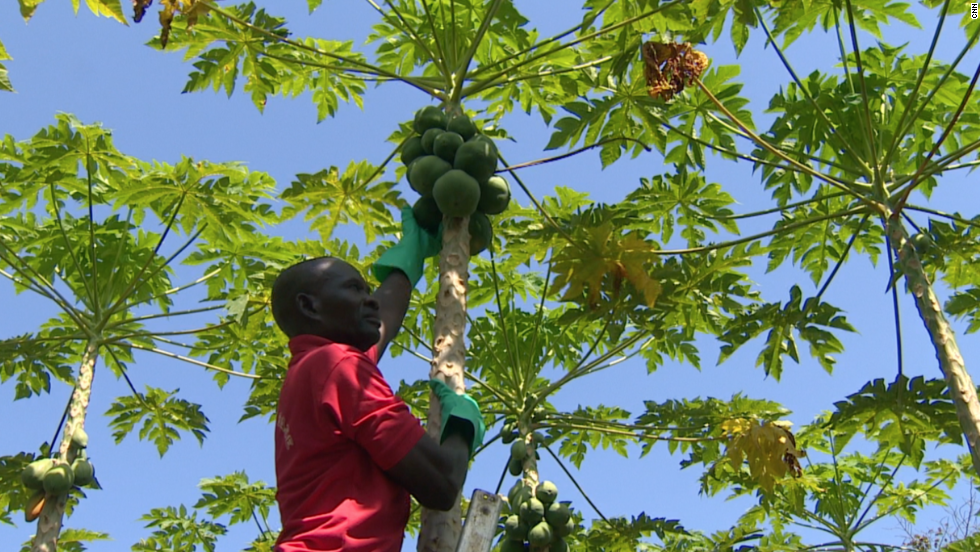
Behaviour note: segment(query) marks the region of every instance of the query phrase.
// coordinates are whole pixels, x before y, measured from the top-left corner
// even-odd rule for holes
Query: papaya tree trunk
[[[958,419],[966,439],[976,474],[980,474],[980,407],[975,386],[966,368],[952,329],[943,312],[941,304],[933,289],[926,273],[905,229],[896,216],[888,218],[887,230],[891,245],[897,254],[897,263],[905,278],[907,287],[914,297],[917,310],[930,335],[951,397],[954,403]]]
[[[91,388],[98,351],[98,343],[94,340],[90,340],[87,345],[80,364],[77,383],[70,402],[68,416],[63,429],[63,435],[58,451],[57,462],[71,464],[75,454],[70,445],[76,429],[83,429],[91,392]],[[55,552],[63,521],[68,493],[63,493],[55,497],[48,497],[37,521],[37,530],[33,541],[32,552]]]
[[[429,377],[442,380],[457,393],[462,393],[465,388],[464,381],[466,317],[466,298],[468,277],[469,245],[468,218],[448,218],[444,218],[443,241],[439,264],[439,288],[436,303],[433,356]],[[462,523],[460,497],[457,497],[453,508],[447,513],[423,508],[421,514],[421,525],[417,550],[421,552],[454,552],[461,533]],[[437,398],[430,392],[430,406],[427,424],[427,433],[438,441],[441,431],[441,409]]]

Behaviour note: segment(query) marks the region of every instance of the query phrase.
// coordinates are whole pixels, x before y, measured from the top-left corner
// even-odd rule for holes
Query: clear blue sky
[[[0,4],[0,37],[15,60],[6,63],[17,94],[0,94],[0,134],[26,139],[65,111],[87,123],[100,122],[114,131],[117,148],[144,160],[176,161],[181,154],[216,161],[245,161],[251,169],[268,172],[285,188],[294,174],[345,165],[352,159],[382,160],[392,147],[384,141],[398,121],[407,120],[427,99],[411,88],[391,84],[367,93],[364,110],[344,105],[337,117],[316,125],[314,107],[305,97],[295,100],[272,99],[261,116],[245,95],[180,94],[190,68],[177,54],[164,54],[142,45],[158,32],[155,14],[128,28],[82,11],[76,19],[67,2],[47,2],[25,26],[13,1]],[[65,525],[110,533],[115,541],[90,545],[93,551],[122,550],[149,533],[137,519],[152,508],[197,502],[199,479],[246,470],[252,479],[274,485],[272,426],[261,419],[237,424],[248,389],[247,382],[234,380],[219,393],[208,374],[192,366],[158,357],[140,356],[132,374],[136,384],[181,390],[181,397],[203,405],[212,430],[203,448],[191,437],[178,442],[162,460],[152,445],[131,436],[115,447],[104,414],[115,397],[129,393],[125,385],[97,368],[89,419],[90,451],[104,490],[92,492]],[[568,386],[555,400],[556,406],[615,404],[637,413],[645,400],[707,396],[727,398],[736,392],[779,401],[795,412],[790,419],[800,426],[871,378],[894,378],[895,359],[890,297],[884,293],[887,265],[876,268],[864,260],[847,264],[824,299],[843,308],[860,334],[842,336],[847,349],[832,377],[806,356],[801,366],[789,365],[781,383],[768,379],[752,365],[761,342],[750,344],[720,367],[713,366],[718,346],[703,339],[703,371],[670,363],[648,377],[642,361],[632,361]],[[607,516],[649,515],[679,519],[689,528],[711,531],[728,527],[750,503],[698,496],[697,471],[679,471],[678,460],[659,447],[645,459],[623,459],[610,452],[592,453],[577,478]],[[616,202],[637,185],[637,178],[665,172],[659,155],[649,154],[602,171],[597,156],[580,156],[563,163],[525,170],[523,177],[539,198],[560,185],[589,192],[596,201]],[[70,389],[57,384],[50,395],[14,403],[12,384],[0,387],[0,455],[33,450],[53,433]],[[314,16],[306,16],[306,1],[264,3],[286,16],[295,35],[355,40],[357,48],[377,16],[367,3],[350,0],[327,2]],[[742,76],[759,127],[769,120],[762,113],[772,93],[787,79],[773,51],[755,37],[742,55]],[[9,283],[0,282],[0,339],[33,329],[54,313],[50,306],[30,295],[15,296]],[[708,178],[722,183],[746,211],[770,203],[749,166],[710,160]],[[908,297],[902,299],[907,374],[939,377],[935,356]],[[517,142],[500,145],[507,159],[522,161],[540,157],[550,134],[537,117],[518,113],[504,120]],[[516,2],[544,35],[568,28],[581,14],[565,1]],[[826,37],[800,40],[789,52],[799,74],[829,67],[836,54]],[[507,453],[498,445],[479,457],[468,480],[466,495],[475,487],[494,489]],[[752,273],[768,300],[784,300],[793,282],[814,294],[812,282],[789,268],[773,274]],[[948,181],[933,197],[937,202],[972,214],[978,211],[975,189],[962,178]],[[400,379],[414,380],[428,376],[426,364],[407,355],[380,364],[394,388]],[[555,464],[545,457],[540,469],[589,520],[596,517]],[[885,30],[892,45],[909,41],[913,53],[926,50],[934,19],[927,18],[925,32],[909,33],[905,27]],[[242,549],[255,535],[254,525],[238,525],[218,544],[221,551]],[[0,528],[0,548],[10,550],[33,534],[33,524]],[[962,31],[950,25],[936,57],[949,62],[963,40]],[[735,63],[732,47],[724,43],[702,48],[715,64]],[[959,337],[968,368],[980,361],[977,335]],[[886,521],[872,535],[887,542],[901,541],[901,528]],[[295,224],[275,231],[291,238],[302,237],[303,225]],[[342,235],[362,243],[362,234],[355,227],[342,229]],[[974,51],[961,67],[974,68],[978,57]],[[517,192],[516,199],[524,206],[529,200]],[[743,225],[743,232],[764,228]]]

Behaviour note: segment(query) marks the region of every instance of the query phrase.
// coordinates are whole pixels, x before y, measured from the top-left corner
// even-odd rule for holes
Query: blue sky
[[[129,28],[82,11],[76,18],[66,2],[47,2],[25,26],[13,1],[0,5],[0,37],[14,60],[6,63],[17,94],[0,94],[0,134],[25,139],[53,121],[54,114],[68,111],[86,123],[100,122],[114,131],[116,144],[123,152],[147,160],[175,161],[183,154],[199,159],[246,162],[251,169],[270,173],[284,189],[296,175],[365,158],[378,163],[392,148],[384,139],[428,100],[416,90],[392,84],[367,92],[364,110],[343,105],[338,116],[316,125],[315,108],[308,99],[272,98],[260,115],[245,94],[180,94],[190,68],[178,54],[164,54],[142,45],[158,32],[155,15]],[[203,405],[212,429],[203,448],[191,437],[178,442],[162,460],[153,446],[132,436],[114,446],[104,413],[114,398],[129,393],[124,383],[97,370],[89,419],[90,449],[104,491],[92,491],[65,525],[110,533],[115,541],[90,545],[92,551],[122,550],[149,533],[137,519],[152,508],[197,502],[200,479],[246,470],[251,478],[274,485],[272,425],[258,419],[237,424],[248,389],[247,381],[233,381],[219,393],[208,374],[186,363],[141,356],[132,374],[136,384],[179,390],[183,398]],[[752,367],[761,342],[751,344],[716,368],[717,344],[702,339],[703,371],[670,363],[648,377],[643,361],[632,361],[569,385],[554,400],[559,408],[612,403],[637,413],[645,400],[707,396],[726,398],[737,392],[779,401],[795,412],[789,420],[802,425],[871,378],[894,378],[895,358],[890,296],[884,293],[887,265],[872,267],[865,258],[846,265],[824,299],[845,309],[849,320],[861,333],[841,336],[847,348],[832,376],[805,356],[800,366],[789,364],[780,383]],[[710,531],[728,527],[750,503],[698,496],[697,471],[678,469],[680,459],[659,446],[649,457],[624,459],[609,451],[590,454],[577,478],[606,516],[647,515],[679,519],[686,527]],[[589,192],[595,201],[616,202],[637,185],[638,178],[665,172],[660,155],[648,154],[602,171],[597,155],[582,155],[561,163],[526,169],[521,176],[539,198],[562,185]],[[52,435],[70,389],[59,385],[47,396],[12,403],[13,386],[0,387],[0,455],[32,450]],[[366,53],[361,43],[376,15],[367,2],[327,1],[312,17],[306,14],[306,1],[276,2],[273,13],[286,16],[295,35],[350,39]],[[788,79],[773,51],[755,37],[741,56],[741,76],[759,128],[770,120],[762,113],[772,93]],[[14,295],[9,283],[0,282],[0,338],[31,330],[54,313],[48,305],[29,295]],[[770,205],[767,195],[747,164],[709,160],[708,180],[720,182],[740,203],[740,212]],[[908,296],[901,297],[906,370],[911,375],[940,376],[935,356]],[[518,142],[500,144],[506,159],[520,161],[541,157],[550,134],[538,116],[515,113],[503,122]],[[565,29],[580,17],[579,10],[551,1],[516,3],[545,36]],[[830,67],[836,54],[827,36],[795,43],[789,54],[799,74]],[[808,278],[789,268],[767,275],[758,269],[751,274],[768,300],[784,300],[793,282],[812,295],[816,290]],[[971,181],[951,176],[932,198],[936,205],[977,213],[976,176]],[[466,495],[475,487],[493,489],[506,459],[506,448],[497,445],[478,458],[468,479]],[[405,355],[382,360],[380,367],[392,384],[426,377],[427,365]],[[918,53],[927,47],[934,18],[921,18],[927,31],[909,32],[905,26],[886,29],[887,40]],[[540,469],[589,520],[596,517],[557,466],[545,456]],[[238,525],[219,544],[221,551],[242,549],[255,535],[254,525]],[[30,537],[33,525],[0,526],[0,544],[6,550]],[[950,24],[936,56],[950,62],[964,39],[961,31]],[[736,63],[730,44],[721,43],[702,47],[715,64]],[[958,336],[968,368],[980,360],[977,334],[965,335]],[[886,520],[871,535],[888,543],[902,540],[899,526]],[[290,238],[304,237],[302,223],[274,230]],[[340,232],[360,244],[364,238],[355,226]],[[979,56],[974,51],[960,67],[973,69]],[[772,225],[767,221],[743,227],[743,234]],[[932,511],[922,519],[924,527],[943,513]],[[515,192],[516,201],[527,206],[527,198]],[[400,190],[412,198],[406,183]]]

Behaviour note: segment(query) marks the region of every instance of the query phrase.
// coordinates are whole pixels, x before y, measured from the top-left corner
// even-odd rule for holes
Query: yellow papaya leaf
[[[768,422],[740,420],[728,420],[721,425],[724,432],[733,436],[726,451],[726,455],[736,470],[740,469],[743,461],[748,463],[750,473],[762,489],[771,493],[777,481],[785,477],[788,472],[794,477],[801,477],[802,469],[798,459],[805,456],[805,452],[797,448],[795,439],[786,422]]]
[[[621,236],[615,229],[611,221],[599,225],[582,229],[577,235],[580,247],[566,247],[556,255],[553,267],[556,277],[553,288],[555,292],[567,288],[561,299],[567,301],[580,297],[588,287],[586,303],[591,306],[596,304],[604,280],[608,275],[611,279],[614,292],[619,293],[623,279],[627,281],[642,295],[642,301],[652,309],[661,290],[660,283],[650,277],[646,264],[656,262],[653,246],[635,234]]]
[[[18,0],[20,12],[25,21],[26,22],[32,18],[37,8],[44,0]]]
[[[96,15],[110,18],[128,26],[128,21],[126,20],[120,0],[86,0],[86,4],[91,12]],[[77,15],[78,9],[77,0],[74,7]]]

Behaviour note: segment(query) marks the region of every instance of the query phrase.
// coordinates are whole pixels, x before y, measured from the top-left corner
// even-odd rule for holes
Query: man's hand
[[[469,395],[456,393],[442,381],[437,379],[430,379],[429,386],[441,403],[442,423],[441,441],[445,441],[448,436],[454,434],[461,434],[470,444],[470,450],[471,458],[483,441],[486,428],[482,415],[476,402]]]
[[[438,233],[434,235],[418,226],[411,208],[407,206],[401,210],[402,220],[402,238],[397,244],[386,251],[375,263],[373,267],[374,274],[379,282],[384,282],[388,274],[394,269],[402,271],[408,278],[414,289],[423,274],[424,264],[425,259],[439,254],[442,247],[442,228],[441,224]]]

